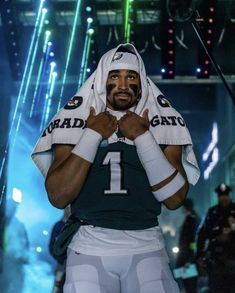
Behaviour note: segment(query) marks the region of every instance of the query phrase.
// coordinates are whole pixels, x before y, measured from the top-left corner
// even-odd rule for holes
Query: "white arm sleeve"
[[[148,130],[145,133],[139,136],[134,140],[139,158],[146,172],[150,185],[153,186],[161,182],[171,176],[176,170],[170,163],[166,158],[160,147],[157,143],[152,135]],[[167,184],[163,187],[158,190],[154,191],[153,193],[157,200],[162,201],[171,196],[183,186],[185,182],[185,180],[181,174],[177,172],[177,175]]]

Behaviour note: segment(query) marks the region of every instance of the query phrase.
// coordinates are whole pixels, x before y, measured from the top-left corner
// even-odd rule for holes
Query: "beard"
[[[134,97],[130,94],[127,95],[130,96],[126,99],[121,99],[118,95],[118,94],[113,96],[112,106],[114,110],[120,111],[124,111],[129,109],[138,103],[137,102],[137,101],[135,97]]]

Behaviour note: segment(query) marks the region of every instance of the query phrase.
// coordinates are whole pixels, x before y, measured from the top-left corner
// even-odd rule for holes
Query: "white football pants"
[[[69,248],[66,269],[66,279],[63,292],[66,293],[179,293],[179,290],[168,265],[168,258],[164,250],[147,253],[131,255],[115,256],[96,256],[79,254]]]

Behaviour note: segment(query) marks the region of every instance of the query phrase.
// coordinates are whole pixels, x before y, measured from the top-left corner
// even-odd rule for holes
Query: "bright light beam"
[[[86,79],[87,75],[87,68],[90,52],[91,43],[93,32],[94,34],[94,30],[90,28],[88,31],[88,40],[86,53],[84,66],[83,75],[83,82],[81,83],[84,83]]]
[[[35,88],[32,101],[30,112],[30,118],[32,118],[33,113],[35,105],[37,93],[38,93],[38,89],[39,85],[42,75],[42,70],[50,50],[50,46],[51,47],[49,42],[49,38],[51,34],[50,30],[45,32],[45,37],[44,44],[42,52],[43,53],[41,59],[38,72],[37,77]]]
[[[50,55],[50,49],[51,51],[50,45],[48,45],[47,52],[45,57],[45,61],[43,65],[42,72],[42,76],[41,78],[42,82],[46,79],[46,74],[48,66],[48,63]],[[42,96],[42,99],[44,99],[44,95],[42,93],[43,88],[43,84],[41,84],[39,87],[39,89],[37,93],[36,100],[36,104],[38,100],[39,101]]]
[[[133,0],[126,0],[125,11],[124,29],[124,38],[126,42],[130,42],[130,18],[129,20],[130,16],[130,9],[132,8],[132,4]]]
[[[210,143],[207,148],[205,152],[204,152],[202,157],[203,161],[207,161],[208,158],[211,153],[217,144],[218,142],[218,127],[216,122],[214,122],[213,125],[212,134],[212,138]]]
[[[0,206],[2,204],[3,198],[5,194],[6,184],[3,184],[3,186],[0,198]]]
[[[59,110],[61,106],[61,102],[64,91],[64,88],[67,75],[67,72],[70,60],[72,49],[74,41],[75,34],[76,30],[77,22],[78,17],[80,8],[81,0],[77,0],[77,4],[75,14],[72,31],[70,40],[69,47],[67,55],[66,63],[63,77],[62,82],[61,90],[58,103],[57,111],[59,111]]]
[[[47,125],[50,113],[52,101],[52,97],[54,92],[56,77],[57,77],[57,72],[53,71],[55,72],[52,72],[51,82],[50,85],[48,99],[48,103],[47,103],[45,119],[44,125]]]
[[[55,62],[51,62],[50,65],[50,71],[48,81],[47,88],[44,105],[43,110],[43,114],[41,120],[40,130],[41,132],[44,128],[46,124],[49,114],[51,102],[50,92],[51,93],[53,94],[53,90],[51,90],[51,87],[52,85],[54,89],[54,80],[57,74],[53,74],[54,73],[54,69],[56,65],[56,63]],[[54,77],[52,76],[54,75]]]
[[[82,59],[81,64],[81,68],[79,77],[78,90],[84,82],[86,78],[87,70],[86,71],[89,57],[90,49],[91,39],[94,32],[94,30],[90,28],[91,24],[90,22],[87,22],[87,26],[85,42],[84,46]]]
[[[24,86],[27,73],[29,65],[31,61],[32,51],[33,53],[33,48],[35,44],[35,40],[37,35],[38,29],[40,25],[40,20],[42,15],[43,5],[45,1],[46,0],[41,0],[37,16],[33,33],[31,41],[29,50],[27,56],[25,67],[21,83],[18,95],[15,109],[12,121],[12,124],[10,132],[11,132],[16,116],[18,110],[19,104],[21,97],[22,91]]]
[[[34,29],[30,45],[29,51],[27,55],[26,63],[22,79],[18,95],[16,100],[16,104],[12,120],[8,136],[8,138],[6,146],[4,155],[2,161],[0,171],[0,178],[2,175],[3,169],[5,164],[9,145],[15,120],[18,110],[19,105],[21,98],[22,91],[24,86],[25,80],[30,62],[33,48],[35,43],[35,39],[37,35],[37,33],[39,26],[42,13],[43,5],[45,1],[46,0],[41,0],[37,15]]]
[[[35,45],[31,62],[30,67],[26,84],[25,91],[23,97],[22,103],[24,104],[26,100],[27,95],[30,82],[32,76],[33,66],[34,68],[34,63],[36,56],[39,44],[39,40],[42,30],[45,18],[47,11],[47,9],[43,9],[42,14],[42,15],[40,23],[39,28]]]
[[[36,40],[32,58],[28,75],[26,84],[25,91],[23,97],[22,104],[25,104],[28,90],[32,74],[33,66],[34,68],[34,62],[36,57],[37,49],[38,51],[39,40],[44,22],[46,13],[47,13],[47,9],[43,8],[42,12],[42,16],[40,21],[39,28],[37,35],[37,39]],[[22,118],[23,107],[22,105],[21,109],[18,120],[16,130],[13,136],[13,140],[12,147],[14,147],[18,132],[19,132],[21,122]]]

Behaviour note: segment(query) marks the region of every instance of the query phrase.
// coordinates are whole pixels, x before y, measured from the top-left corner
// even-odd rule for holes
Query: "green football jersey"
[[[158,225],[158,221],[157,217],[161,211],[161,205],[154,197],[151,190],[145,170],[143,168],[138,156],[135,145],[131,145],[124,142],[118,142],[109,144],[105,139],[99,147],[94,161],[90,169],[85,183],[79,195],[72,204],[72,213],[78,218],[92,225],[107,228],[126,230],[136,230],[149,228]]]

